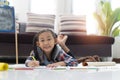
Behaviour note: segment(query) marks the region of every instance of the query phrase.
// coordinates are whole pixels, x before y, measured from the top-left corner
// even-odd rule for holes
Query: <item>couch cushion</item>
[[[60,31],[59,29],[60,32],[58,33],[63,34],[78,35],[86,35],[86,16],[84,15],[61,15],[60,18],[60,29],[59,27]]]
[[[26,32],[39,32],[41,29],[46,28],[54,29],[55,15],[39,14],[31,13],[28,13],[27,16],[28,16],[28,20],[26,28]]]

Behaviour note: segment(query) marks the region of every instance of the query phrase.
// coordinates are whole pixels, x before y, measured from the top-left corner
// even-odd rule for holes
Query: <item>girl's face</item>
[[[44,32],[40,34],[38,38],[40,39],[38,40],[37,44],[43,51],[44,52],[47,54],[48,52],[48,54],[51,53],[52,49],[53,50],[55,43],[56,45],[56,40],[53,36],[51,32]]]

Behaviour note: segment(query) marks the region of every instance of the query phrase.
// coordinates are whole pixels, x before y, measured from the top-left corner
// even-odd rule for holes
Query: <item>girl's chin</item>
[[[52,51],[50,50],[46,49],[48,50],[44,50],[44,52],[48,53]]]

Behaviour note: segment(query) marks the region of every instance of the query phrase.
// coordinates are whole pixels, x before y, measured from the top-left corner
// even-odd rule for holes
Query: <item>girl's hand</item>
[[[67,35],[58,35],[57,42],[60,46],[64,46],[68,37]]]
[[[58,35],[57,42],[66,53],[67,53],[71,50],[65,45],[67,44],[65,44],[68,38],[68,36],[66,35]]]
[[[60,62],[58,62],[50,64],[47,65],[48,68],[53,69],[59,66],[66,66],[66,63],[62,61]]]
[[[30,61],[29,63],[28,61],[28,66],[31,67],[38,67],[39,65],[39,61]]]
[[[58,66],[61,66],[57,63],[51,63],[53,64],[48,64],[47,67],[52,69]]]

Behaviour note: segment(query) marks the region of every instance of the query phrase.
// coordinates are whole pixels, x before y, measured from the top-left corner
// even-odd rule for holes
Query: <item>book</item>
[[[117,64],[114,62],[83,62],[82,65],[85,66],[115,66]]]

